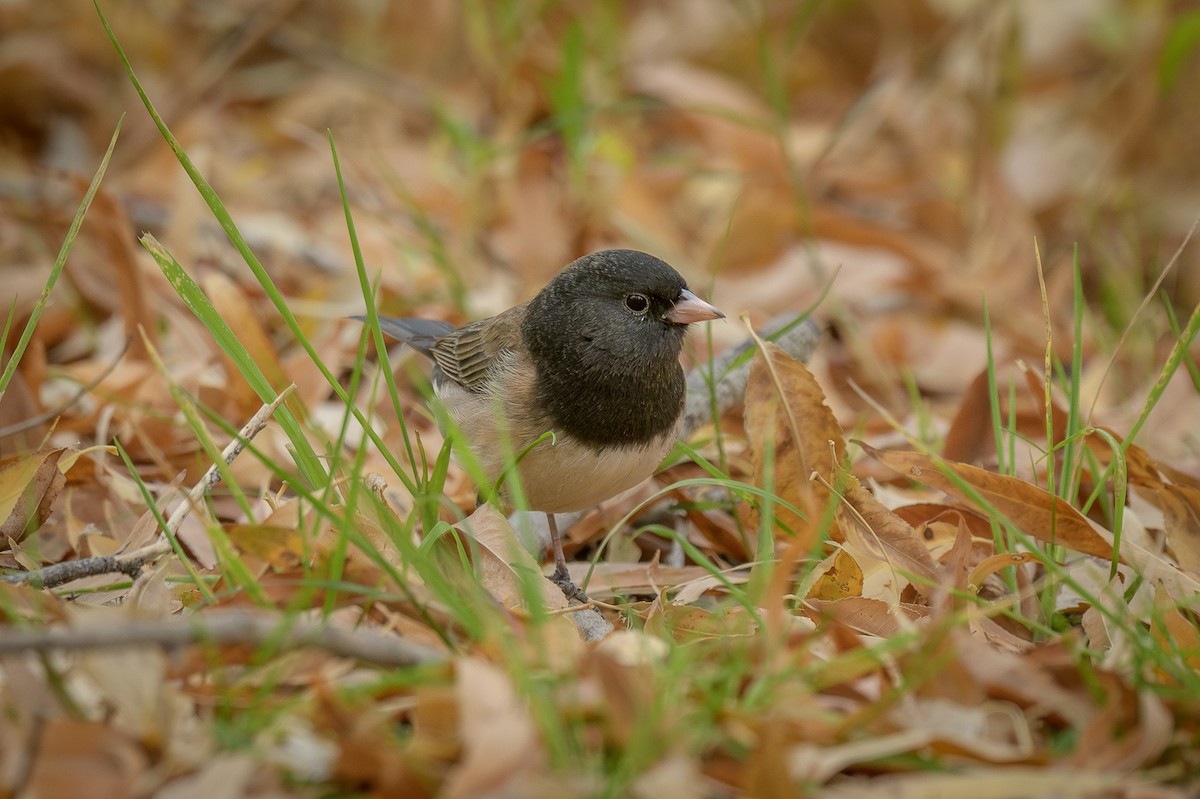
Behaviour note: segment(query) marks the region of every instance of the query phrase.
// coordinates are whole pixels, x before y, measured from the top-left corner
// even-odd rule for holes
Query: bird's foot
[[[566,569],[562,567],[557,567],[555,571],[547,578],[559,588],[568,599],[574,599],[582,604],[586,604],[590,602],[589,596],[575,585]]]

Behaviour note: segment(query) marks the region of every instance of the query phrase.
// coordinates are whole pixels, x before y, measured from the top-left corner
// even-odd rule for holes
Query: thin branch
[[[0,582],[15,584],[27,583],[39,588],[53,588],[82,578],[105,574],[126,574],[132,579],[137,579],[145,565],[163,554],[171,552],[168,544],[164,552],[151,552],[149,547],[139,550],[139,554],[123,556],[118,555],[102,556],[81,559],[54,564],[35,571],[10,574],[0,576]]]
[[[263,430],[275,411],[294,391],[296,387],[294,383],[284,389],[272,402],[261,407],[257,413],[245,424],[238,434],[223,450],[222,457],[226,464],[231,464],[243,451],[246,443]],[[208,490],[220,482],[221,477],[217,467],[214,463],[188,493],[187,500],[179,505],[168,519],[166,529],[160,536],[159,541],[152,547],[168,543],[169,538],[174,538],[178,530],[190,511],[199,505],[200,500]]]
[[[285,619],[280,616],[245,610],[211,610],[202,614],[158,620],[130,619],[120,622],[89,620],[85,626],[67,628],[15,629],[8,626],[0,635],[0,656],[32,652],[112,649],[142,646],[173,648],[194,645],[234,645],[269,646],[274,652],[313,646],[335,655],[385,667],[402,667],[442,661],[445,653],[399,637],[367,630],[349,630],[306,619]]]
[[[33,571],[0,576],[0,582],[15,584],[30,584],[44,588],[52,588],[81,578],[99,575],[120,573],[136,579],[145,565],[173,551],[171,543],[186,517],[199,503],[204,494],[220,481],[220,473],[214,463],[189,491],[187,496],[167,519],[166,528],[155,542],[130,553],[81,559],[52,565]],[[285,389],[270,403],[262,407],[243,427],[222,452],[223,460],[229,465],[244,450],[245,444],[263,430],[276,409],[288,398],[295,388],[293,383]]]

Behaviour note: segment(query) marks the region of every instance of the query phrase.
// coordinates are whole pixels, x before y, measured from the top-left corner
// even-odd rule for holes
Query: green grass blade
[[[46,281],[11,357],[0,374],[0,398],[1,400],[28,345],[48,299],[61,275],[87,212],[98,190],[112,156],[124,119],[123,114],[116,126],[101,162],[90,183],[71,223]],[[16,297],[13,298],[13,309],[5,328],[5,341],[16,307]]]
[[[216,343],[231,359],[252,388],[264,402],[274,401],[278,394],[229,325],[219,314],[196,282],[153,236],[145,234],[140,241],[154,259],[162,272],[188,309],[200,320],[213,336]],[[327,478],[325,469],[309,442],[289,401],[279,408],[277,417],[295,448],[297,466],[308,485],[317,486],[324,484]]]

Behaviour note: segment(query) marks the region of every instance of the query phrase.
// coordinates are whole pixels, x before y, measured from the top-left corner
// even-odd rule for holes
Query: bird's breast
[[[651,475],[675,443],[677,425],[671,422],[668,428],[636,443],[620,443],[599,447],[562,429],[546,413],[540,412],[533,372],[521,358],[515,356],[497,365],[487,391],[471,392],[447,380],[437,385],[437,393],[447,416],[454,422],[488,480],[494,484],[503,475],[516,475],[525,504],[531,510],[556,513],[584,510],[632,487]],[[504,493],[515,501],[517,494],[510,485]],[[530,448],[531,444],[549,432],[554,433]],[[577,396],[575,401],[587,403],[587,396]]]
[[[521,488],[528,508],[549,513],[563,513],[587,509],[640,483],[652,474],[673,446],[675,436],[671,434],[663,436],[645,445],[615,447],[599,451],[568,436],[559,436],[556,440],[543,442],[528,453],[518,466]]]

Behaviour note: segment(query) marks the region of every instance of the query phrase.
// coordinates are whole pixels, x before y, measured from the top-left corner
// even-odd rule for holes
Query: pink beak
[[[724,314],[715,307],[702,300],[689,290],[684,289],[672,308],[662,317],[667,321],[677,324],[687,324],[709,320],[724,318]]]

